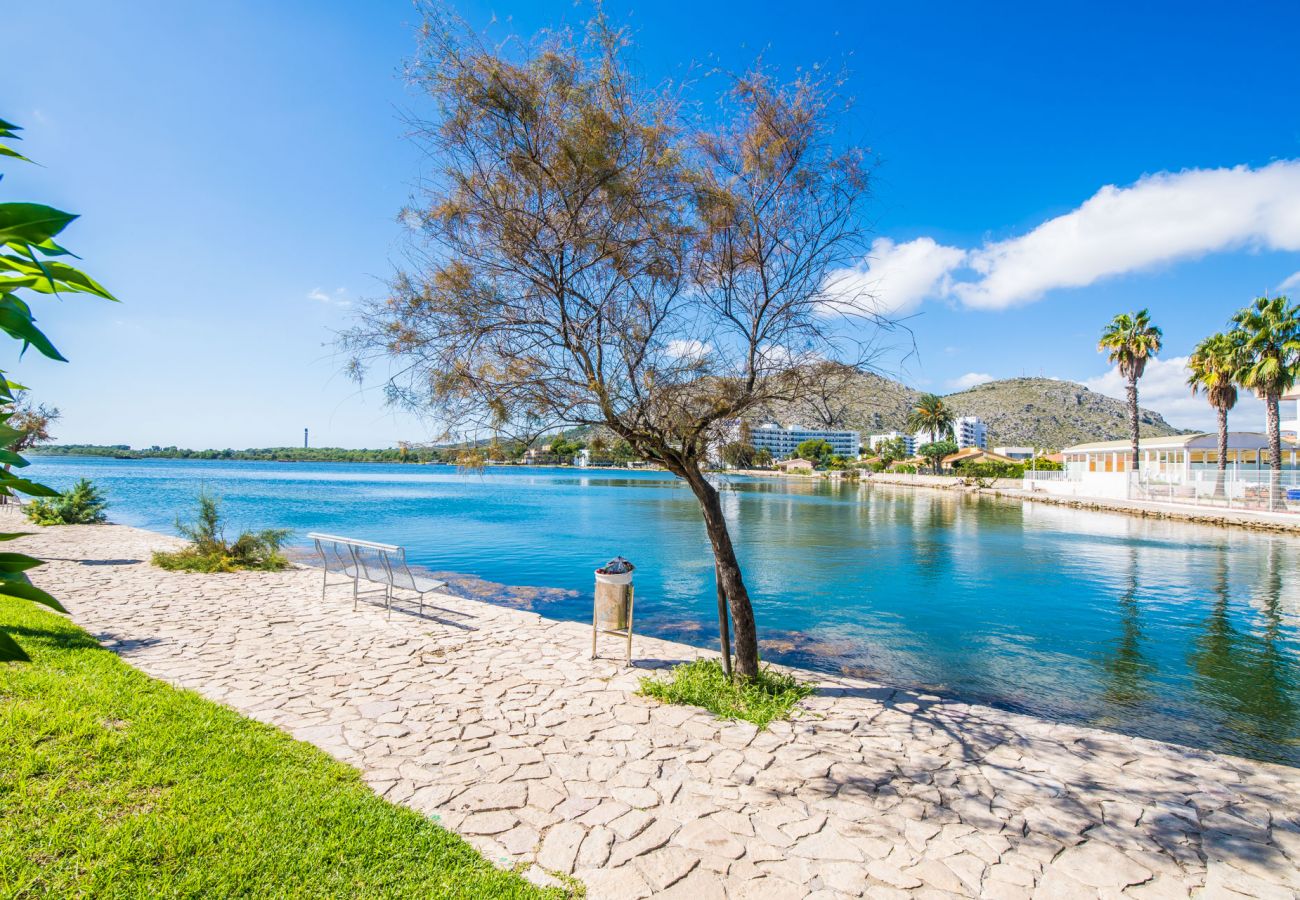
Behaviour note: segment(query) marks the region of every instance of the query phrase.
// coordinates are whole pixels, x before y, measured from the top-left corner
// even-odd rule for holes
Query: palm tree
[[[1157,355],[1162,345],[1162,331],[1151,324],[1148,311],[1144,309],[1135,313],[1116,315],[1104,330],[1098,345],[1099,351],[1107,352],[1109,362],[1116,364],[1127,383],[1126,394],[1129,407],[1130,430],[1132,443],[1130,470],[1135,473],[1139,470],[1139,415],[1137,382],[1143,374],[1147,361]]]
[[[937,442],[941,437],[949,438],[953,436],[955,418],[951,409],[939,395],[929,393],[919,397],[913,410],[909,415],[906,426],[909,431],[918,432],[928,432],[931,438],[931,443]],[[937,460],[934,468],[938,471]]]
[[[1294,386],[1300,373],[1300,306],[1292,305],[1286,296],[1260,297],[1233,316],[1232,322],[1243,334],[1243,360],[1235,379],[1241,386],[1251,389],[1265,402],[1271,467],[1273,475],[1274,494],[1278,494],[1282,467],[1279,404],[1281,396]]]
[[[1202,340],[1194,349],[1188,360],[1189,377],[1187,382],[1194,394],[1203,392],[1218,416],[1218,476],[1215,493],[1221,496],[1224,492],[1224,479],[1227,467],[1228,441],[1228,413],[1237,404],[1238,394],[1235,379],[1244,362],[1243,345],[1246,337],[1238,329],[1227,333],[1216,333]]]

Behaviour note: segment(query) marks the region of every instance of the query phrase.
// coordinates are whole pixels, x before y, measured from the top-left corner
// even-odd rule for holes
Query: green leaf
[[[16,202],[18,203],[0,203],[0,242],[20,241],[26,244],[38,244],[51,238],[60,233],[70,223],[77,218],[76,214],[69,213],[41,204]]]
[[[28,162],[33,162],[29,158],[19,153],[11,148],[0,143],[0,156],[5,156]]]
[[[29,600],[46,606],[58,612],[68,613],[58,600],[41,589],[36,587],[24,578],[23,580],[6,580],[0,581],[0,596],[7,596],[17,599]]]
[[[106,299],[115,300],[112,294],[100,284],[88,275],[75,267],[63,262],[41,260],[33,255],[28,258],[13,256],[0,256],[0,270],[17,272],[21,276],[28,277],[43,278],[45,285],[22,285],[47,293],[73,292],[94,294]],[[12,279],[6,279],[0,283],[5,283]]]
[[[8,446],[12,444],[24,435],[23,431],[11,427],[6,424],[0,423],[0,445]],[[6,415],[5,419],[9,418]]]
[[[22,537],[33,535],[35,533],[27,532],[19,532],[15,533],[0,533],[0,542],[12,540]]]
[[[26,479],[15,477],[10,474],[0,478],[0,488],[6,488],[12,491],[17,491],[31,496],[44,497],[59,497],[59,492],[46,486]]]
[[[0,580],[15,573],[20,573],[44,564],[42,560],[24,554],[9,552],[0,552]]]
[[[27,345],[33,346],[45,356],[58,361],[66,361],[49,340],[35,325],[29,311],[13,297],[2,297],[0,301],[0,329],[14,337],[23,341],[25,350]]]
[[[0,662],[29,662],[30,658],[8,633],[0,629]]]
[[[0,464],[6,464],[14,467],[21,468],[30,465],[30,462],[19,454],[7,449],[0,448]]]
[[[57,256],[71,256],[75,258],[80,258],[51,239],[28,245],[39,251],[44,255],[48,257]]]

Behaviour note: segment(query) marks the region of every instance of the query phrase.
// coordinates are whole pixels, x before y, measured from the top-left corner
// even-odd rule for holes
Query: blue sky
[[[910,316],[919,354],[886,364],[903,381],[942,392],[989,377],[1041,375],[1079,380],[1112,393],[1120,387],[1095,349],[1096,335],[1112,313],[1146,305],[1166,332],[1166,358],[1144,382],[1144,401],[1184,427],[1209,426],[1208,408],[1182,391],[1181,357],[1252,296],[1300,281],[1300,69],[1294,62],[1300,7],[1290,2],[1239,6],[1172,4],[640,3],[621,0],[606,7],[635,30],[637,63],[653,79],[681,77],[692,63],[738,70],[759,52],[788,75],[805,65],[848,65],[856,103],[845,129],[881,157],[871,218],[876,245],[854,272],[889,306]],[[24,149],[44,167],[5,166],[4,197],[52,203],[83,214],[64,236],[89,269],[123,299],[120,305],[79,298],[42,303],[37,314],[72,364],[26,358],[14,371],[65,414],[55,433],[64,441],[232,447],[296,444],[308,425],[316,445],[381,446],[426,436],[429,428],[345,380],[330,342],[359,298],[378,294],[404,243],[396,218],[420,166],[400,118],[423,103],[399,78],[416,16],[408,2],[64,2],[7,10],[4,117],[26,127]],[[456,4],[472,23],[527,33],[581,16],[571,2],[487,3]],[[1239,426],[1261,426],[1258,404],[1246,403]]]

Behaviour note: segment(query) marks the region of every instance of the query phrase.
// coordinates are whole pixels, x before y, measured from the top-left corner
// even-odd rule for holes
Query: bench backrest
[[[396,587],[414,586],[414,578],[407,565],[403,547],[321,533],[309,533],[307,537],[312,539],[327,571],[346,574],[350,576],[358,575],[367,581],[392,584]]]

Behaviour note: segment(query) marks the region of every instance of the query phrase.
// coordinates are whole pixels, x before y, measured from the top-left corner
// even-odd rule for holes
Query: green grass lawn
[[[354,770],[315,748],[186,691],[177,690],[126,665],[69,620],[26,603],[0,599],[0,620],[33,658],[31,663],[0,664],[0,897],[548,897],[516,875],[496,870],[460,839],[414,811],[389,804],[370,792]]]

